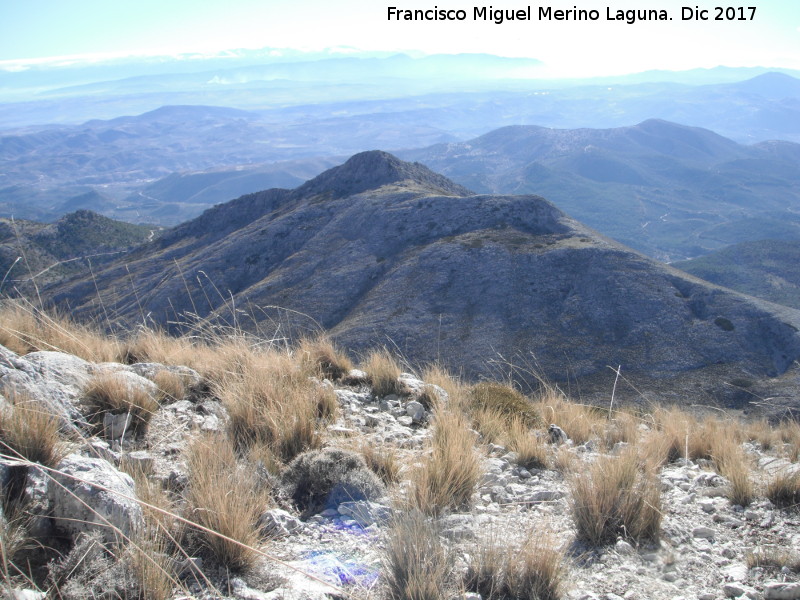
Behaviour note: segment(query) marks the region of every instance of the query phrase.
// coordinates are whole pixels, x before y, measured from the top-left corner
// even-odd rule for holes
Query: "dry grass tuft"
[[[76,323],[66,316],[38,309],[25,300],[3,300],[0,310],[0,344],[19,354],[25,354],[36,351],[57,351],[72,354],[93,362],[117,361],[121,355],[121,345],[115,337],[102,334],[99,328]]]
[[[547,468],[548,462],[548,448],[547,444],[525,425],[522,421],[513,420],[508,430],[507,447],[517,454],[517,464],[528,469],[542,469]]]
[[[746,427],[745,434],[749,440],[758,443],[762,450],[766,451],[772,449],[779,443],[781,435],[779,431],[772,427],[768,421],[762,419],[751,423]]]
[[[235,571],[244,570],[254,565],[258,557],[256,550],[261,541],[257,520],[270,503],[268,495],[259,485],[253,470],[244,468],[238,465],[233,447],[227,438],[219,435],[206,435],[193,440],[187,451],[187,463],[190,474],[187,498],[187,515],[189,519],[205,528],[197,532],[203,546],[210,550],[218,561],[228,568]]]
[[[107,371],[99,373],[92,378],[85,389],[83,402],[88,413],[88,419],[101,427],[105,413],[117,414],[130,414],[132,418],[131,426],[135,434],[145,430],[150,420],[159,407],[157,400],[144,388],[137,385],[132,385],[122,374]]]
[[[184,399],[187,393],[187,385],[186,380],[181,374],[164,369],[162,369],[153,376],[153,382],[158,388],[160,397],[158,401],[162,402],[179,401]]]
[[[464,583],[467,590],[480,594],[484,600],[505,600],[511,598],[518,600],[560,600],[566,580],[566,571],[563,551],[556,548],[551,536],[535,530],[527,538],[525,543],[520,546],[510,545],[495,534],[483,538],[469,557]]]
[[[570,439],[576,444],[583,444],[605,428],[605,416],[596,408],[574,403],[568,400],[559,392],[548,390],[535,403],[540,414],[545,422],[555,424],[562,428]]]
[[[603,444],[607,450],[613,449],[616,444],[621,442],[631,444],[637,443],[639,439],[639,428],[640,420],[628,411],[620,411],[615,413],[614,417],[608,421],[602,437]]]
[[[337,349],[331,340],[326,337],[319,337],[313,340],[306,338],[300,342],[298,350],[301,360],[307,362],[310,369],[317,372],[319,376],[333,380],[341,380],[353,367],[353,363],[344,353]]]
[[[9,405],[0,411],[0,442],[3,447],[3,452],[15,456],[20,456],[27,460],[51,467],[56,466],[65,455],[68,449],[59,434],[59,420],[41,403],[21,394],[8,396]]]
[[[781,441],[786,444],[786,448],[788,457],[791,462],[797,462],[800,457],[800,423],[794,420],[788,420],[780,423],[778,431]]]
[[[659,479],[653,473],[640,466],[636,452],[629,450],[618,457],[602,457],[589,467],[587,471],[574,475],[570,482],[572,496],[571,507],[578,538],[594,545],[600,545],[614,542],[619,535],[637,541],[658,540],[662,517]]]
[[[272,350],[250,355],[240,362],[237,369],[214,383],[215,392],[227,408],[230,418],[230,433],[238,451],[245,455],[253,445],[267,445],[274,455],[287,462],[306,450],[320,448],[322,441],[317,429],[317,419],[333,420],[338,410],[338,402],[332,389],[314,382],[302,365],[287,352]]]
[[[376,396],[381,397],[393,394],[400,394],[404,391],[402,385],[398,379],[401,373],[400,368],[395,358],[386,348],[378,349],[370,352],[362,368],[368,375],[373,391]]]
[[[389,531],[384,550],[384,576],[388,589],[388,595],[391,600],[439,600],[450,597],[450,593],[454,591],[449,583],[453,562],[452,558],[442,543],[435,525],[429,521],[420,513],[413,512],[398,517]]]
[[[397,449],[389,446],[362,443],[355,448],[362,456],[366,464],[387,486],[396,483],[400,480],[400,473],[402,469],[402,464],[397,455]]]
[[[718,473],[729,480],[731,485],[728,496],[732,503],[742,506],[748,506],[753,500],[755,496],[754,485],[750,474],[751,470],[748,459],[740,444],[732,436],[718,435],[712,442],[712,456],[715,467]]]
[[[505,419],[508,424],[513,420],[518,420],[527,427],[537,427],[542,425],[542,420],[539,413],[530,400],[523,396],[520,392],[509,386],[492,382],[482,382],[473,386],[469,391],[470,407],[474,414],[496,415]]]
[[[776,570],[787,569],[796,573],[800,572],[800,555],[796,550],[788,548],[784,546],[760,546],[747,553],[746,558],[746,562],[749,569],[760,567],[765,569]]]
[[[775,505],[782,508],[791,509],[796,509],[800,508],[800,471],[785,471],[777,475],[767,486],[765,492],[766,497]]]
[[[426,514],[436,515],[449,510],[464,510],[471,506],[473,493],[482,473],[481,461],[474,448],[474,434],[468,429],[466,419],[458,413],[439,411],[435,416],[431,453],[425,459],[421,466],[415,470],[412,476],[413,486],[411,503],[414,507]]]

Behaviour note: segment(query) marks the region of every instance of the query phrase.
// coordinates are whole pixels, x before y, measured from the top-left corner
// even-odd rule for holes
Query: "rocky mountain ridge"
[[[531,385],[539,376],[566,386],[577,385],[586,396],[609,394],[617,365],[631,378],[627,391],[652,389],[680,398],[690,389],[694,400],[739,403],[780,390],[778,403],[791,402],[796,358],[800,355],[800,313],[736,294],[685,275],[597,234],[537,196],[474,195],[419,165],[410,165],[380,151],[362,153],[294,190],[269,190],[220,205],[102,270],[93,281],[74,281],[48,291],[52,299],[84,314],[100,309],[125,324],[149,319],[160,326],[177,327],[187,314],[257,330],[263,335],[298,337],[320,329],[329,330],[344,347],[357,354],[377,345],[392,344],[413,363],[440,361],[471,377],[490,376],[486,361],[496,361],[496,369]]]

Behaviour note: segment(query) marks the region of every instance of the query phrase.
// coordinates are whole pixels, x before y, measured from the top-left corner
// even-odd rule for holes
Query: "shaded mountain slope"
[[[4,274],[2,292],[9,293],[13,287],[24,291],[30,289],[32,277],[41,286],[78,273],[88,274],[88,260],[95,266],[104,263],[155,236],[156,232],[153,228],[115,221],[88,210],[78,210],[63,217],[54,223],[48,224],[22,220],[0,219],[0,270]]]
[[[292,191],[269,190],[220,205],[96,273],[97,292],[94,281],[75,281],[50,291],[56,301],[83,312],[97,310],[101,298],[106,311],[129,323],[144,318],[172,327],[188,312],[258,329],[263,335],[295,336],[320,327],[330,330],[343,346],[357,352],[378,344],[394,344],[412,364],[436,360],[473,378],[487,374],[486,362],[503,357],[555,381],[577,381],[586,392],[610,389],[608,365],[621,365],[631,381],[664,390],[692,387],[694,394],[733,398],[728,381],[757,381],[787,373],[800,352],[800,313],[744,297],[693,278],[643,256],[590,230],[538,196],[476,195],[417,164],[407,164],[384,152],[361,153]],[[532,380],[535,374],[518,372],[520,378]]]
[[[713,253],[688,261],[673,263],[674,266],[701,278],[726,287],[773,302],[800,309],[800,240],[761,240],[735,244]]]
[[[751,146],[741,145],[707,130],[650,119],[633,127],[566,130],[527,126],[505,127],[464,143],[436,145],[426,149],[401,152],[401,157],[417,160],[475,190],[486,193],[535,193],[545,196],[579,220],[632,247],[663,260],[675,260],[700,255],[737,241],[800,235],[800,145],[784,142],[765,142]]]

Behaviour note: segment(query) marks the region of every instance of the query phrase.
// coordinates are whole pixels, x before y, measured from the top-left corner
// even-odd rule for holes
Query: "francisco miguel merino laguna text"
[[[530,5],[523,9],[496,9],[492,6],[472,7],[472,21],[491,21],[498,25],[508,21],[531,21],[535,14],[539,21],[599,21],[602,13],[596,9],[579,9],[576,5],[571,9],[554,9],[549,6],[538,6],[538,11],[534,13]],[[388,21],[467,21],[468,11],[461,9],[447,9],[436,6],[430,9],[405,9],[388,6]],[[696,6],[681,7],[680,21],[697,20],[737,21],[754,20],[756,7],[730,6],[713,8],[713,12]],[[644,9],[614,10],[610,7],[605,8],[605,21],[619,21],[631,24],[641,21],[666,21],[673,20],[665,9]]]

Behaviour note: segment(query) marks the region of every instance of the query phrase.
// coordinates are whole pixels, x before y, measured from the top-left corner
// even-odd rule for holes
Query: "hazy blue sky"
[[[720,65],[800,67],[800,3],[796,0],[746,0],[743,4],[757,8],[754,22],[686,22],[679,20],[683,4],[709,9],[713,17],[715,2],[668,0],[595,0],[540,3],[558,8],[597,8],[602,14],[600,22],[519,22],[500,25],[471,21],[472,7],[484,4],[442,0],[402,4],[397,0],[228,0],[223,2],[202,0],[0,0],[0,66],[8,67],[22,59],[77,55],[142,54],[214,51],[230,48],[286,47],[304,49],[320,49],[333,46],[350,46],[366,50],[417,50],[429,53],[482,52],[510,56],[526,56],[543,60],[554,75],[580,75],[629,72],[655,68],[680,69]],[[467,22],[388,22],[387,6],[406,8],[465,8],[471,16]],[[665,8],[675,20],[667,22],[629,24],[605,21],[606,9]],[[523,8],[528,2],[493,2],[494,8]],[[736,5],[732,0],[716,0],[716,4]],[[534,13],[539,5],[531,3]]]

